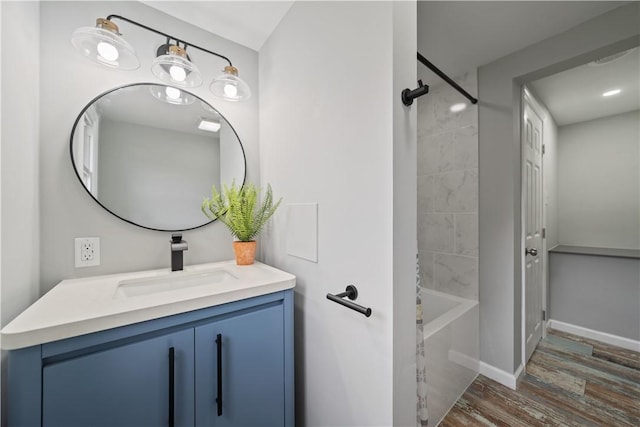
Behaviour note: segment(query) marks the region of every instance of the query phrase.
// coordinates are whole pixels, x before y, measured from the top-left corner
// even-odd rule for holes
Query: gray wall
[[[478,301],[478,134],[477,129],[478,107],[471,104],[449,85],[443,84],[433,89],[417,103],[418,117],[418,176],[417,180],[418,220],[418,245],[422,282],[425,287]],[[477,93],[477,71],[474,69],[455,80],[471,94]],[[453,114],[449,109],[452,105],[463,102],[467,105],[466,110]]]
[[[559,169],[558,181],[559,215],[559,241],[565,245],[634,249],[640,249],[640,111],[635,111],[560,127],[558,159]]]
[[[638,20],[640,4],[634,3],[614,10],[575,27],[570,30],[479,68],[479,167],[480,325],[481,361],[511,374],[522,362],[521,327],[522,246],[521,215],[521,153],[519,140],[520,96],[521,84],[576,66],[638,44]]]
[[[68,39],[77,27],[94,25],[95,19],[112,13],[121,14],[228,56],[238,68],[240,75],[250,86],[254,95],[248,102],[232,103],[214,98],[208,90],[208,82],[225,65],[224,61],[194,49],[190,54],[204,75],[204,85],[191,90],[223,114],[235,128],[244,146],[248,161],[248,177],[259,185],[258,120],[258,57],[256,52],[178,20],[138,2],[41,2],[40,66],[42,71],[40,98],[40,133],[43,138],[39,154],[43,160],[40,166],[41,241],[40,254],[41,292],[46,292],[60,280],[67,278],[167,267],[170,261],[169,244],[170,234],[143,229],[124,222],[105,211],[86,194],[72,169],[69,153],[69,137],[71,128],[78,113],[95,96],[117,86],[138,82],[157,82],[150,70],[156,47],[164,39],[128,24],[119,22],[120,30],[135,48],[141,63],[139,70],[123,72],[114,71],[90,62],[74,51]],[[216,222],[205,227],[184,233],[190,249],[185,254],[185,264],[210,262],[233,258],[232,238],[222,223]],[[97,236],[101,238],[101,266],[74,269],[73,238]]]
[[[203,198],[210,194],[211,184],[220,189],[220,146],[218,134],[202,135],[175,131],[125,122],[106,120],[100,120],[99,157],[98,199],[110,210],[128,220],[154,228],[167,229],[172,223],[179,228],[189,228],[208,222],[200,208]]]
[[[551,302],[550,317],[554,320],[634,340],[640,341],[640,259],[594,256],[559,253],[550,253]]]
[[[260,124],[262,181],[273,185],[276,195],[282,195],[286,204],[318,203],[317,223],[311,222],[309,235],[317,235],[317,263],[287,254],[287,231],[293,215],[301,213],[293,207],[283,205],[262,240],[264,261],[297,275],[295,306],[296,324],[296,425],[318,426],[415,425],[415,273],[416,233],[415,204],[416,148],[415,109],[400,106],[400,89],[416,85],[416,3],[408,2],[296,2],[260,51]],[[358,303],[373,308],[370,319],[327,300],[325,294],[341,292],[348,283],[358,286]],[[282,80],[282,70],[287,70],[287,78]]]

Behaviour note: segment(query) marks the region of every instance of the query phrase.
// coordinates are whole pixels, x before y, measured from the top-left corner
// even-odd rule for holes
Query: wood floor
[[[577,426],[640,427],[640,353],[611,346],[562,332],[549,330],[546,338],[542,340],[528,363],[525,375],[514,391],[481,375],[476,379],[443,420],[439,426],[506,426],[510,427],[529,426]]]

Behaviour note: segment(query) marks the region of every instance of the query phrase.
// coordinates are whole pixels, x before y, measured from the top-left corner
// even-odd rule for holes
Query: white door
[[[523,134],[523,188],[524,206],[525,254],[524,293],[526,352],[526,361],[528,361],[541,338],[543,333],[542,312],[543,287],[542,206],[542,157],[543,153],[542,132],[542,120],[525,98],[524,107]]]

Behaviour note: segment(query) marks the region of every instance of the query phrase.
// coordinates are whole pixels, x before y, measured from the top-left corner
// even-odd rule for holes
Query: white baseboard
[[[524,370],[522,365],[519,366],[515,373],[509,373],[484,362],[480,361],[479,366],[479,372],[483,375],[513,390],[516,390],[516,386],[519,378],[523,374]]]
[[[619,347],[633,351],[640,352],[640,341],[633,340],[628,338],[618,336],[607,333],[594,330],[550,319],[547,325],[548,328],[556,329],[556,330],[569,333]]]

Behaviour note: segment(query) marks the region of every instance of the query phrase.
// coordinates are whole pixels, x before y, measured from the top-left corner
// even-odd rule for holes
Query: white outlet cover
[[[94,266],[100,266],[100,237],[85,237],[83,238],[74,238],[75,254],[75,267],[78,268]]]

